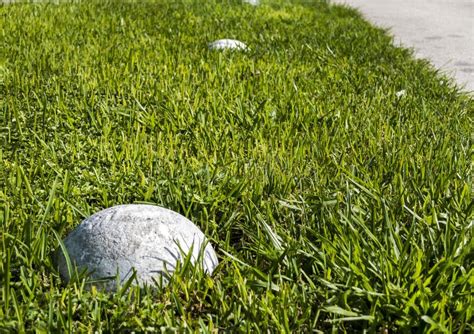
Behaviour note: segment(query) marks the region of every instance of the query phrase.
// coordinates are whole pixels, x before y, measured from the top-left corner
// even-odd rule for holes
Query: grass
[[[92,2],[61,4],[13,4],[0,6],[0,332],[127,332],[180,331],[303,332],[315,331],[424,332],[472,332],[474,271],[473,267],[473,99],[408,50],[394,47],[387,33],[368,24],[354,10],[321,2],[273,0],[256,7],[233,1],[162,1],[146,2]],[[129,288],[111,295],[84,287],[84,279],[65,284],[59,276],[51,258],[65,236],[87,216],[111,205],[138,202],[155,203],[184,214],[206,232],[222,261],[212,278],[185,264],[176,272],[169,286],[161,290]],[[206,44],[220,38],[237,38],[251,47],[249,52],[210,52]]]

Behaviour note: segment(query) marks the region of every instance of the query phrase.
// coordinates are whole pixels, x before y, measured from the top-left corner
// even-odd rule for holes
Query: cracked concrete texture
[[[391,33],[395,36],[395,41],[405,46],[414,48],[416,57],[429,59],[432,64],[443,72],[455,78],[457,82],[465,91],[474,92],[474,0],[331,0],[335,4],[345,4],[359,9],[366,18],[380,27],[389,28]]]

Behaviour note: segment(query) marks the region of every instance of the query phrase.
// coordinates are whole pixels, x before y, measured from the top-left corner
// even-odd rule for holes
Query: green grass
[[[0,7],[0,332],[115,332],[178,331],[306,332],[311,331],[472,332],[474,273],[473,265],[473,99],[423,61],[413,59],[411,51],[394,47],[387,33],[368,24],[353,10],[315,1],[268,1],[256,8],[236,1],[161,1],[141,3],[17,4]],[[60,278],[51,258],[61,239],[90,214],[114,204],[152,202],[179,212],[201,227],[217,251],[222,262],[211,279],[197,269],[183,266],[164,290],[129,288],[112,295],[84,287],[84,279],[66,284]],[[250,52],[210,52],[206,44],[220,38],[236,38],[248,44]]]

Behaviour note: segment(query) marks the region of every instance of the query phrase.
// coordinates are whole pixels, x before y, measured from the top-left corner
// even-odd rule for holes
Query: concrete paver
[[[454,78],[467,91],[474,92],[474,0],[331,0],[336,4],[345,4],[359,9],[366,18],[377,25],[385,28],[389,28],[391,33],[395,36],[395,42],[400,43],[404,46],[414,48],[416,57],[429,59],[433,65]]]

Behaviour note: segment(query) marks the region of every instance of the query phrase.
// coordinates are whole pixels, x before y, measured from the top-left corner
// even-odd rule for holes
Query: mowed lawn
[[[317,1],[268,0],[256,7],[238,1],[192,0],[173,1],[163,0],[144,2],[104,1],[62,4],[0,4],[0,332],[155,332],[164,331],[245,332],[359,332],[472,332],[474,276],[473,261],[473,162],[474,100],[422,60],[415,60],[409,50],[394,47],[387,33],[368,24],[353,10]],[[150,202],[177,211],[194,222],[207,235],[222,261],[211,278],[187,264],[178,269],[168,287],[162,289],[129,287],[111,295],[87,286],[83,275],[67,284],[59,276],[52,257],[62,239],[90,214],[115,204]],[[220,38],[235,38],[249,45],[246,52],[210,52],[207,44]]]

